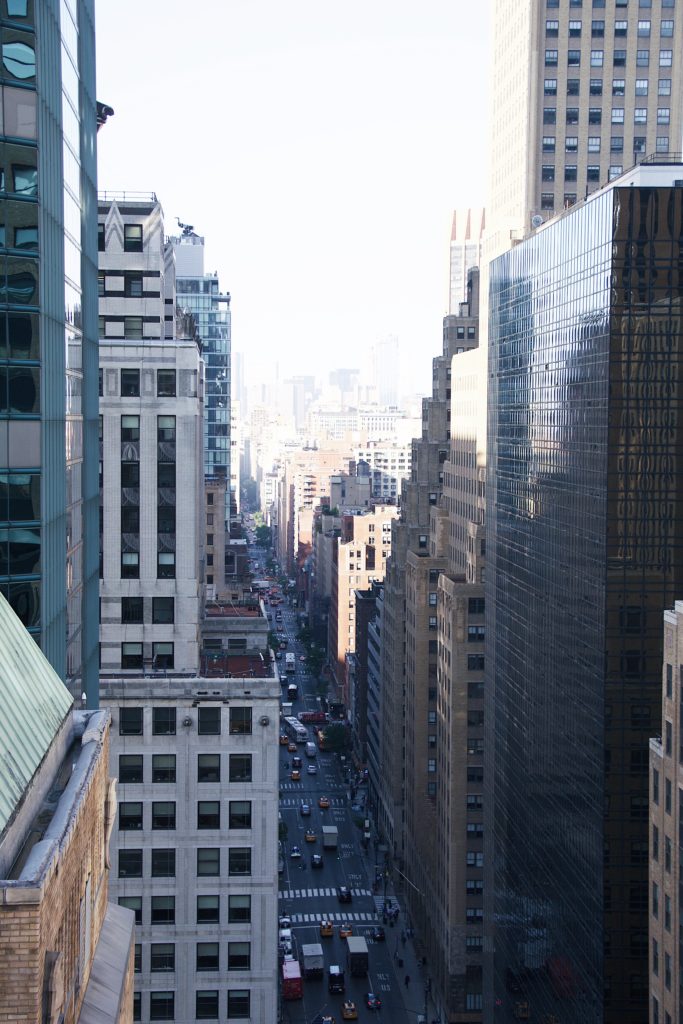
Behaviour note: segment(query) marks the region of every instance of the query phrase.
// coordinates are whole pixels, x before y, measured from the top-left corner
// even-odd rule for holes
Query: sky
[[[400,339],[403,389],[427,392],[431,378],[431,358],[441,350],[441,321],[448,304],[449,241],[453,208],[483,204],[486,175],[490,0],[345,0],[193,0],[97,0],[97,98],[116,110],[98,136],[100,190],[155,191],[163,207],[167,234],[176,233],[176,216],[206,238],[206,271],[218,271],[222,290],[230,291],[233,320],[232,349],[244,353],[247,382],[361,365],[371,344],[393,333]]]

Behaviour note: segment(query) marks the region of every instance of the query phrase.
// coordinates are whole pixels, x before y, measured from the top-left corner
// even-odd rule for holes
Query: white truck
[[[322,844],[324,849],[336,849],[338,845],[338,830],[336,826],[323,825],[322,828]]]
[[[294,653],[288,652],[285,656],[285,670],[287,674],[291,674],[295,673],[296,669],[296,657]]]
[[[324,958],[322,945],[318,943],[316,944],[302,944],[301,949],[303,968],[303,974],[305,978],[322,978],[324,974]]]

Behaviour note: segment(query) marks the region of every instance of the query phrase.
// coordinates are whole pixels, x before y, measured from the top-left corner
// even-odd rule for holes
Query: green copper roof
[[[4,598],[0,594],[0,834],[4,830],[72,705],[72,696]]]

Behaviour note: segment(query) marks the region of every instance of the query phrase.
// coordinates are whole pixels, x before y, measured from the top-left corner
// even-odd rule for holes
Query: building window
[[[220,829],[220,801],[199,801],[197,805],[197,828],[201,830],[215,830]]]
[[[577,182],[577,165],[565,165],[564,178],[565,182]]]
[[[602,112],[601,108],[589,108],[588,121],[589,125],[600,125],[602,122]]]
[[[153,735],[176,735],[176,707],[153,707]]]
[[[623,38],[627,36],[628,25],[628,21],[618,20],[620,21],[615,21],[614,32],[615,37],[619,38]]]
[[[544,84],[544,95],[549,96],[557,96],[557,79],[545,79]]]
[[[230,754],[229,761],[229,781],[233,783],[248,782],[252,781],[252,754]]]
[[[633,148],[634,154],[642,154],[646,152],[646,137],[639,137],[635,136],[633,142]]]
[[[175,552],[158,552],[157,559],[157,578],[162,579],[170,579],[175,578]]]
[[[201,942],[196,944],[196,971],[219,971],[219,943],[215,942]]]
[[[228,1010],[227,1015],[228,1019],[248,1019],[250,1016],[250,994],[249,990],[237,990],[233,989],[228,991]]]
[[[241,942],[229,942],[228,947],[228,970],[251,970],[250,942]]]
[[[674,20],[662,20],[660,27],[660,33],[661,37],[665,38],[669,38],[673,37],[674,33]]]
[[[568,79],[567,82],[567,91],[566,89],[567,96],[578,96],[580,93],[580,79]]]
[[[588,137],[588,153],[599,153],[601,149],[601,141],[600,137]]]
[[[247,876],[251,874],[251,848],[229,848],[229,876]]]
[[[604,63],[604,50],[592,50],[591,53],[590,63],[591,67],[602,67]]]
[[[578,137],[565,137],[565,152],[570,153],[574,153],[578,152]]]
[[[150,968],[152,973],[166,973],[175,971],[175,945],[172,943],[152,943],[150,947]]]
[[[543,125],[552,125],[556,124],[556,108],[544,108],[543,113]]]
[[[105,252],[105,224],[98,224],[98,252]]]
[[[569,25],[569,38],[576,38],[581,36],[582,28],[582,21],[573,20],[575,21],[570,20]]]
[[[142,896],[124,896],[118,898],[118,905],[125,908],[133,911],[135,915],[135,923],[138,927],[142,925]]]
[[[152,604],[152,620],[153,624],[174,624],[174,597],[154,597]]]
[[[618,124],[624,124],[624,108],[612,108],[611,113],[611,122],[613,125]]]
[[[558,67],[558,51],[551,49],[545,49],[545,67]]]
[[[119,783],[124,784],[136,784],[143,783],[143,755],[139,754],[123,754],[119,756]]]
[[[542,140],[542,151],[545,153],[555,153],[556,143],[555,137],[544,136]]]
[[[104,272],[98,272],[98,297],[102,297],[105,295],[106,283],[106,278]]]
[[[162,848],[164,849],[152,849],[152,877],[175,877],[176,873],[176,853],[175,849]]]
[[[659,79],[658,86],[658,96],[671,96],[671,79]]]
[[[132,340],[138,340],[143,338],[143,318],[140,316],[126,316],[124,319],[124,328],[123,335],[125,339]]]
[[[151,924],[175,924],[175,897],[171,895],[151,896]]]
[[[143,871],[143,853],[142,849],[119,849],[118,854],[118,878],[135,878],[142,877]]]
[[[622,165],[610,165],[608,175],[609,181],[613,180],[621,175],[623,171]]]
[[[665,811],[667,814],[671,814],[672,808],[672,784],[670,779],[665,778]]]
[[[219,895],[201,895],[197,897],[197,924],[212,923],[219,923]]]
[[[220,872],[220,848],[197,848],[197,876],[219,876]]]
[[[602,79],[591,79],[590,82],[589,92],[591,96],[603,96],[603,84]]]
[[[542,181],[547,182],[554,182],[555,178],[555,169],[554,165],[543,165],[542,170]]]
[[[198,754],[198,783],[213,783],[220,782],[220,754]]]
[[[230,735],[240,734],[245,735],[251,735],[252,731],[252,709],[249,707],[230,707]]]
[[[122,669],[142,669],[143,665],[142,654],[142,643],[130,642],[125,642],[121,644],[121,665]]]
[[[128,297],[141,298],[143,293],[143,280],[142,275],[136,274],[126,274],[124,278],[124,295]]]
[[[121,601],[121,622],[124,624],[143,624],[143,597],[123,597]]]
[[[467,852],[467,865],[470,867],[483,868],[483,852]]]
[[[174,801],[152,801],[152,829],[157,830],[174,830],[176,827],[176,806]]]
[[[568,50],[567,60],[568,66],[572,67],[579,66],[581,62],[581,51],[577,49]]]
[[[131,253],[135,252],[140,254],[143,250],[143,230],[141,224],[126,224],[124,227],[124,252]]]
[[[176,397],[176,374],[175,370],[162,370],[160,368],[157,372],[157,397]]]
[[[251,896],[247,895],[229,895],[228,900],[228,919],[229,923],[251,923]]]
[[[557,38],[559,33],[559,21],[555,20],[546,20],[545,29],[546,37],[551,38]]]
[[[139,552],[127,552],[123,551],[121,555],[121,566],[120,571],[122,579],[135,579],[139,578]],[[124,665],[122,659],[122,667],[128,667],[135,668],[142,667],[142,654],[141,645],[131,645],[140,647],[139,660],[134,664],[128,666]],[[123,644],[122,647],[130,648],[131,644]],[[138,532],[138,529],[130,532]]]
[[[142,830],[143,826],[143,806],[141,802],[136,802],[124,801],[119,804],[119,831],[133,831]]]
[[[587,182],[595,183],[600,181],[600,165],[588,165],[587,170]]]
[[[480,643],[484,642],[485,636],[485,626],[468,626],[468,643]]]
[[[140,373],[139,369],[121,369],[120,373],[121,383],[121,397],[140,397]]]
[[[624,144],[623,137],[611,137],[610,144],[610,152],[615,153],[619,153],[623,152]]]
[[[669,125],[670,121],[670,108],[663,108],[659,107],[657,111],[657,125]]]
[[[656,139],[656,151],[659,153],[668,153],[669,149],[669,136],[661,136]]]
[[[154,754],[152,758],[152,783],[176,783],[176,754]]]
[[[119,707],[119,735],[143,735],[143,709],[140,707]]]
[[[605,31],[605,24],[604,20],[593,20],[591,26],[591,33],[592,37],[599,38],[604,37]]]
[[[229,801],[229,829],[251,829],[251,801]]]
[[[626,67],[626,50],[614,50],[613,59],[613,67]]]
[[[153,659],[152,663],[154,670],[166,670],[174,668],[174,644],[170,642],[155,642],[152,646]]]

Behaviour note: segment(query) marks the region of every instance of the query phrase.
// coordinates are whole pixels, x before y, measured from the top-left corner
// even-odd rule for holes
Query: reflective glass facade
[[[56,0],[34,5],[33,0],[0,0],[0,88],[2,92],[4,136],[0,136],[0,509],[0,589],[75,694],[96,687],[97,583],[86,538],[96,518],[97,467],[84,464],[84,439],[96,422],[96,291],[86,303],[89,256],[96,253],[96,224],[86,224],[95,178],[94,26],[92,1]],[[96,618],[86,629],[86,610]],[[92,333],[83,329],[87,317]]]
[[[202,352],[205,363],[204,471],[206,476],[227,479],[228,491],[226,498],[226,522],[229,518],[230,450],[230,368],[231,326],[230,295],[220,294],[218,278],[214,275],[205,275],[201,277],[188,277],[178,276],[176,283],[178,305],[191,311],[195,318],[202,343]]]
[[[517,1004],[528,1000],[535,1018],[579,1023],[647,1020],[647,948],[648,736],[658,728],[661,683],[662,613],[683,591],[681,483],[683,444],[680,405],[683,340],[680,315],[683,242],[683,189],[632,187],[609,190],[545,228],[494,262],[491,266],[487,510],[487,672],[485,709],[486,919],[489,931],[486,1020],[515,1021]]]

